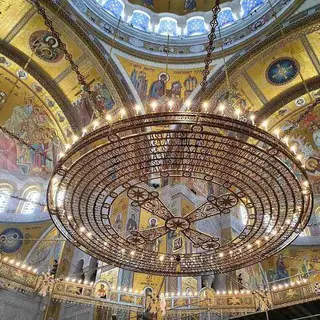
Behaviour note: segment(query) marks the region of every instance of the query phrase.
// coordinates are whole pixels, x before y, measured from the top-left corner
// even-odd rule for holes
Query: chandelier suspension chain
[[[202,73],[203,75],[203,79],[201,83],[202,89],[202,91],[205,91],[207,87],[208,81],[208,77],[210,73],[210,67],[212,60],[213,62],[212,56],[212,52],[215,50],[214,41],[216,38],[216,28],[218,25],[218,13],[221,11],[220,6],[220,0],[216,0],[214,5],[212,9],[213,17],[210,23],[211,29],[211,30],[208,36],[209,41],[206,49],[207,51],[207,55],[204,61],[205,65],[204,69]]]
[[[37,12],[43,17],[45,24],[49,29],[52,34],[57,40],[59,44],[59,45],[63,51],[65,56],[65,59],[69,62],[71,66],[71,70],[75,72],[77,76],[77,79],[80,85],[82,85],[83,90],[84,90],[90,93],[90,87],[87,83],[85,79],[85,77],[79,70],[79,66],[73,61],[73,57],[72,56],[67,49],[66,44],[62,41],[60,37],[60,33],[59,33],[54,29],[52,21],[48,16],[44,7],[42,7],[39,0],[31,0],[37,9]]]
[[[4,192],[0,192],[0,195],[9,196],[11,198],[26,202],[32,203],[37,205],[44,206],[44,207],[48,205],[46,203],[42,203],[37,201],[30,200],[26,198],[17,196],[10,194],[12,195],[8,195],[8,194]]]
[[[226,79],[227,87],[227,91],[229,91],[231,90],[229,74],[228,69],[227,63],[226,63],[225,50],[221,33],[221,29],[218,25],[219,37],[221,42],[221,46],[223,57],[224,70]]]

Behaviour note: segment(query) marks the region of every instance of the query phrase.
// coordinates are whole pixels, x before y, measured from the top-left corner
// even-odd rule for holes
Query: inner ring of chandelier
[[[166,225],[168,228],[169,229],[173,231],[181,229],[181,230],[185,230],[189,228],[190,224],[186,219],[178,217],[174,217],[166,221]]]
[[[54,222],[63,235],[79,248],[102,261],[134,271],[165,275],[177,275],[184,276],[227,272],[251,265],[273,255],[291,243],[305,227],[312,213],[313,197],[306,173],[301,164],[287,146],[270,134],[250,124],[226,117],[209,114],[198,114],[189,112],[145,115],[123,120],[100,128],[90,133],[77,142],[58,163],[48,188],[48,207]],[[153,179],[165,179],[169,177],[182,177],[200,179],[220,185],[229,190],[232,197],[227,201],[220,199],[225,206],[220,214],[229,214],[229,204],[236,205],[238,200],[245,205],[248,215],[247,224],[238,236],[228,243],[212,241],[204,242],[193,253],[177,254],[172,252],[162,253],[151,251],[145,248],[145,239],[139,235],[134,235],[129,240],[120,236],[110,222],[110,209],[115,199],[127,189],[136,206],[146,205],[159,200],[157,192],[144,193],[140,186]],[[163,221],[168,221],[165,210],[160,208],[158,214],[163,214]],[[208,197],[209,202],[219,206],[219,201]],[[191,235],[189,226],[185,225],[185,231]]]

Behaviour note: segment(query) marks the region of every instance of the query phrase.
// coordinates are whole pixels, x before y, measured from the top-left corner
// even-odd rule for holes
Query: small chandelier
[[[172,276],[192,276],[233,271],[256,263],[273,255],[291,243],[305,227],[312,213],[313,195],[302,161],[294,147],[290,149],[287,140],[283,141],[252,123],[216,114],[189,112],[168,112],[138,115],[99,127],[96,122],[92,131],[88,130],[61,158],[51,178],[48,190],[48,207],[55,224],[64,236],[80,249],[104,262],[133,271]],[[152,180],[162,181],[169,178],[179,179],[186,178],[199,179],[222,188],[226,192],[217,196],[209,194],[205,202],[185,216],[174,215],[163,202],[158,192],[147,185]],[[126,237],[118,231],[111,219],[114,201],[123,195],[129,199],[132,205],[157,217],[162,222],[157,226],[142,230],[132,230]],[[229,242],[224,242],[216,236],[202,232],[197,227],[198,222],[215,216],[228,215],[234,207],[241,204],[246,208],[248,219],[242,231]],[[192,253],[163,252],[151,249],[149,244],[171,232],[176,230],[192,243]]]

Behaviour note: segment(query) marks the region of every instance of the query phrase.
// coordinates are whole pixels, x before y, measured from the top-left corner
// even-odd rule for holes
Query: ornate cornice
[[[97,9],[97,14],[89,8],[91,20],[84,18],[79,12],[79,19],[77,15],[77,21],[84,28],[109,45],[112,45],[121,51],[134,56],[138,56],[144,59],[159,62],[163,62],[163,57],[167,55],[164,49],[167,45],[167,40],[165,37],[152,34],[147,38],[144,32],[120,25],[120,30],[116,33],[117,20],[113,18],[107,21],[100,17],[101,12]],[[222,29],[222,40],[224,43],[224,51],[221,50],[221,39],[217,40],[215,44],[216,49],[213,55],[214,59],[237,52],[253,41],[261,41],[258,39],[263,34],[271,33],[275,26],[275,22],[271,10],[258,17],[256,21],[251,21],[248,25],[232,29],[232,33],[227,33]],[[206,48],[208,40],[206,36],[199,37],[187,38],[172,39],[170,43],[170,53],[168,62],[173,64],[178,63],[193,63],[202,62],[206,54]],[[289,4],[289,7],[283,10],[283,5],[279,1],[273,8],[277,11],[277,20],[282,21],[288,18],[303,2],[303,0],[296,0]],[[134,47],[130,40],[142,42],[143,46]],[[202,46],[201,51],[191,51],[191,48]],[[75,11],[70,3],[70,11]]]

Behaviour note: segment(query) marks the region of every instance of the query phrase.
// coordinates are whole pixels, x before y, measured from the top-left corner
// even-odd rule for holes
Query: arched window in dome
[[[12,186],[8,184],[0,184],[0,213],[2,213],[6,212],[11,194],[12,194],[13,190]]]
[[[229,8],[225,8],[227,9],[222,9],[220,13],[218,15],[218,25],[220,28],[225,27],[234,23],[236,20],[233,14],[231,9]]]
[[[107,11],[115,17],[119,19],[121,16],[124,9],[124,3],[120,0],[98,0],[97,2],[101,4],[106,11]]]
[[[158,33],[161,35],[165,35],[176,36],[177,34],[177,21],[174,19],[169,17],[165,17],[160,19]]]
[[[37,202],[39,201],[41,193],[38,187],[29,187],[23,194],[23,198],[24,198],[30,201],[22,201],[21,209],[21,213],[26,214],[33,214],[38,205]]]
[[[131,25],[135,28],[143,31],[147,31],[149,30],[150,16],[146,13],[142,11],[138,10],[135,10],[133,13],[131,21]]]
[[[193,17],[187,20],[187,35],[189,36],[193,36],[200,35],[208,33],[207,32],[205,25],[205,21],[203,17],[196,16],[198,17]]]
[[[265,0],[242,0],[241,3],[242,8],[244,12],[244,16],[250,15],[249,14],[260,6],[264,4],[265,2]]]

